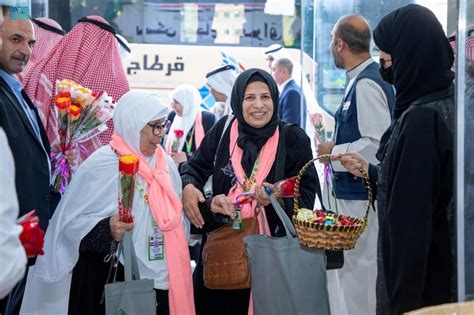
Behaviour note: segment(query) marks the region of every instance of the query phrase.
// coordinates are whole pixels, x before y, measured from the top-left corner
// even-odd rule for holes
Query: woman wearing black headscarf
[[[369,165],[358,154],[350,153],[334,156],[333,159],[340,159],[344,166],[355,175],[361,176],[360,170],[368,171],[372,182],[376,183],[379,214],[379,255],[377,286],[377,314],[396,314],[429,305],[434,305],[453,301],[455,289],[453,184],[454,172],[453,158],[454,154],[454,115],[455,111],[452,66],[453,54],[441,25],[431,11],[419,5],[408,5],[385,16],[374,31],[374,40],[381,51],[381,72],[384,79],[394,84],[396,91],[396,105],[392,124],[383,137],[377,157],[381,163],[377,166]]]
[[[235,217],[235,211],[231,203],[236,190],[241,189],[242,178],[239,174],[239,169],[244,179],[256,174],[256,180],[250,182],[252,188],[248,191],[255,191],[258,201],[264,206],[269,229],[273,236],[284,236],[284,229],[276,215],[262,186],[290,177],[296,176],[305,163],[312,159],[310,141],[303,130],[295,125],[287,125],[278,119],[278,91],[276,83],[268,73],[259,69],[249,69],[238,76],[232,92],[231,105],[235,117],[230,119],[222,118],[206,135],[200,147],[187,164],[183,166],[182,175],[184,191],[183,204],[187,215],[195,226],[202,228],[204,233],[212,231],[223,224],[220,219],[220,214]],[[203,269],[202,262],[198,262],[194,276],[196,314],[247,314],[249,305],[250,290],[212,290],[205,287],[203,281]],[[301,205],[312,209],[316,192],[320,193],[319,182],[315,167],[311,166],[302,178],[302,190]],[[213,195],[206,199],[200,191],[211,175],[213,175]],[[292,200],[283,200],[285,210],[289,217],[293,212]],[[233,175],[237,176],[238,182],[233,184]],[[203,238],[203,246],[206,241],[205,234]],[[234,174],[228,173],[231,168]]]

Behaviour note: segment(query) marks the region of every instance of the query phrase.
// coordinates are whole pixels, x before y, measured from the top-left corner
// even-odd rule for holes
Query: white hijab
[[[202,102],[202,98],[197,88],[190,85],[180,85],[170,93],[170,99],[175,100],[181,104],[183,108],[182,115],[180,118],[177,114],[175,117],[168,133],[167,142],[167,146],[172,144],[176,140],[174,130],[183,130],[184,134],[179,140],[178,145],[178,151],[182,151],[185,140],[188,133],[191,129],[194,126],[197,114],[200,113],[200,106]]]
[[[34,267],[30,268],[22,306],[21,314],[67,314],[70,284],[72,271],[79,258],[79,248],[81,240],[102,220],[118,213],[118,157],[109,146],[104,146],[95,152],[79,167],[61,200],[51,220],[45,237],[44,256],[39,256]],[[115,108],[113,119],[115,129],[129,146],[140,154],[140,132],[148,122],[167,117],[168,110],[159,100],[158,96],[154,93],[142,91],[131,91],[123,95]],[[136,187],[132,205],[135,218],[141,216],[149,210]],[[181,195],[181,179],[172,159],[167,156],[167,161],[170,175],[176,192]],[[146,159],[149,164],[154,163],[154,156]],[[134,241],[139,233],[134,233],[133,237]]]

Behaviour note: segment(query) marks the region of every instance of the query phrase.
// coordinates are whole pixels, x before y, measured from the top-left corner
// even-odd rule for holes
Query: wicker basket
[[[465,303],[453,303],[427,307],[417,310],[406,313],[404,314],[408,315],[474,315],[474,302],[467,302]]]
[[[331,156],[329,155],[322,155],[305,164],[299,173],[295,184],[294,195],[294,213],[292,220],[295,226],[300,244],[307,247],[331,250],[349,250],[354,248],[357,241],[360,236],[364,231],[367,225],[368,216],[373,197],[368,176],[365,172],[362,171],[368,191],[368,202],[364,218],[363,219],[347,216],[350,219],[355,223],[355,226],[347,226],[327,225],[319,223],[304,221],[297,218],[299,209],[299,204],[298,204],[300,184],[301,179],[306,170],[317,160]],[[340,216],[337,212],[336,219]]]

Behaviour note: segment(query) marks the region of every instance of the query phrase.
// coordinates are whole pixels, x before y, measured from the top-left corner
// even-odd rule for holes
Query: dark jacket
[[[292,78],[286,85],[281,93],[279,100],[279,111],[280,119],[285,122],[290,123],[296,124],[304,129],[304,123],[306,119],[306,102],[303,95],[303,102],[304,106],[303,111],[303,126],[301,126],[301,111],[300,107],[302,94],[301,93],[300,88]]]
[[[36,135],[21,105],[12,90],[2,78],[0,78],[0,126],[5,130],[15,163],[15,176],[16,188],[19,204],[19,215],[21,216],[34,209],[40,220],[40,225],[45,231],[50,218],[59,199],[58,193],[51,193],[50,186],[50,177],[48,163],[43,147]],[[48,156],[50,153],[50,144],[36,109],[27,95],[23,92],[23,97],[34,111],[37,119],[43,144]]]
[[[407,110],[397,119],[393,123],[382,139],[380,149],[377,156],[381,162],[378,172],[375,166],[370,167],[370,176],[373,182],[377,177],[377,196],[379,220],[379,239],[377,293],[377,314],[397,314],[430,305],[442,304],[453,301],[455,290],[455,259],[453,186],[454,188],[454,87],[429,94],[411,103]]]

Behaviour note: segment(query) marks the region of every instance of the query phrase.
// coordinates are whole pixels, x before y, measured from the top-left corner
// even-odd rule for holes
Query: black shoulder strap
[[[214,159],[214,165],[215,167],[215,163],[217,156],[218,151],[219,153],[219,148],[221,144],[222,140],[222,139],[228,128],[234,117],[233,114],[229,114],[227,118],[221,135],[216,149],[216,153]]]
[[[291,128],[291,124],[284,124],[280,131],[278,149],[276,158],[275,173],[275,181],[277,181],[283,179],[284,175],[284,171],[286,160],[286,143],[285,143],[287,131]]]

